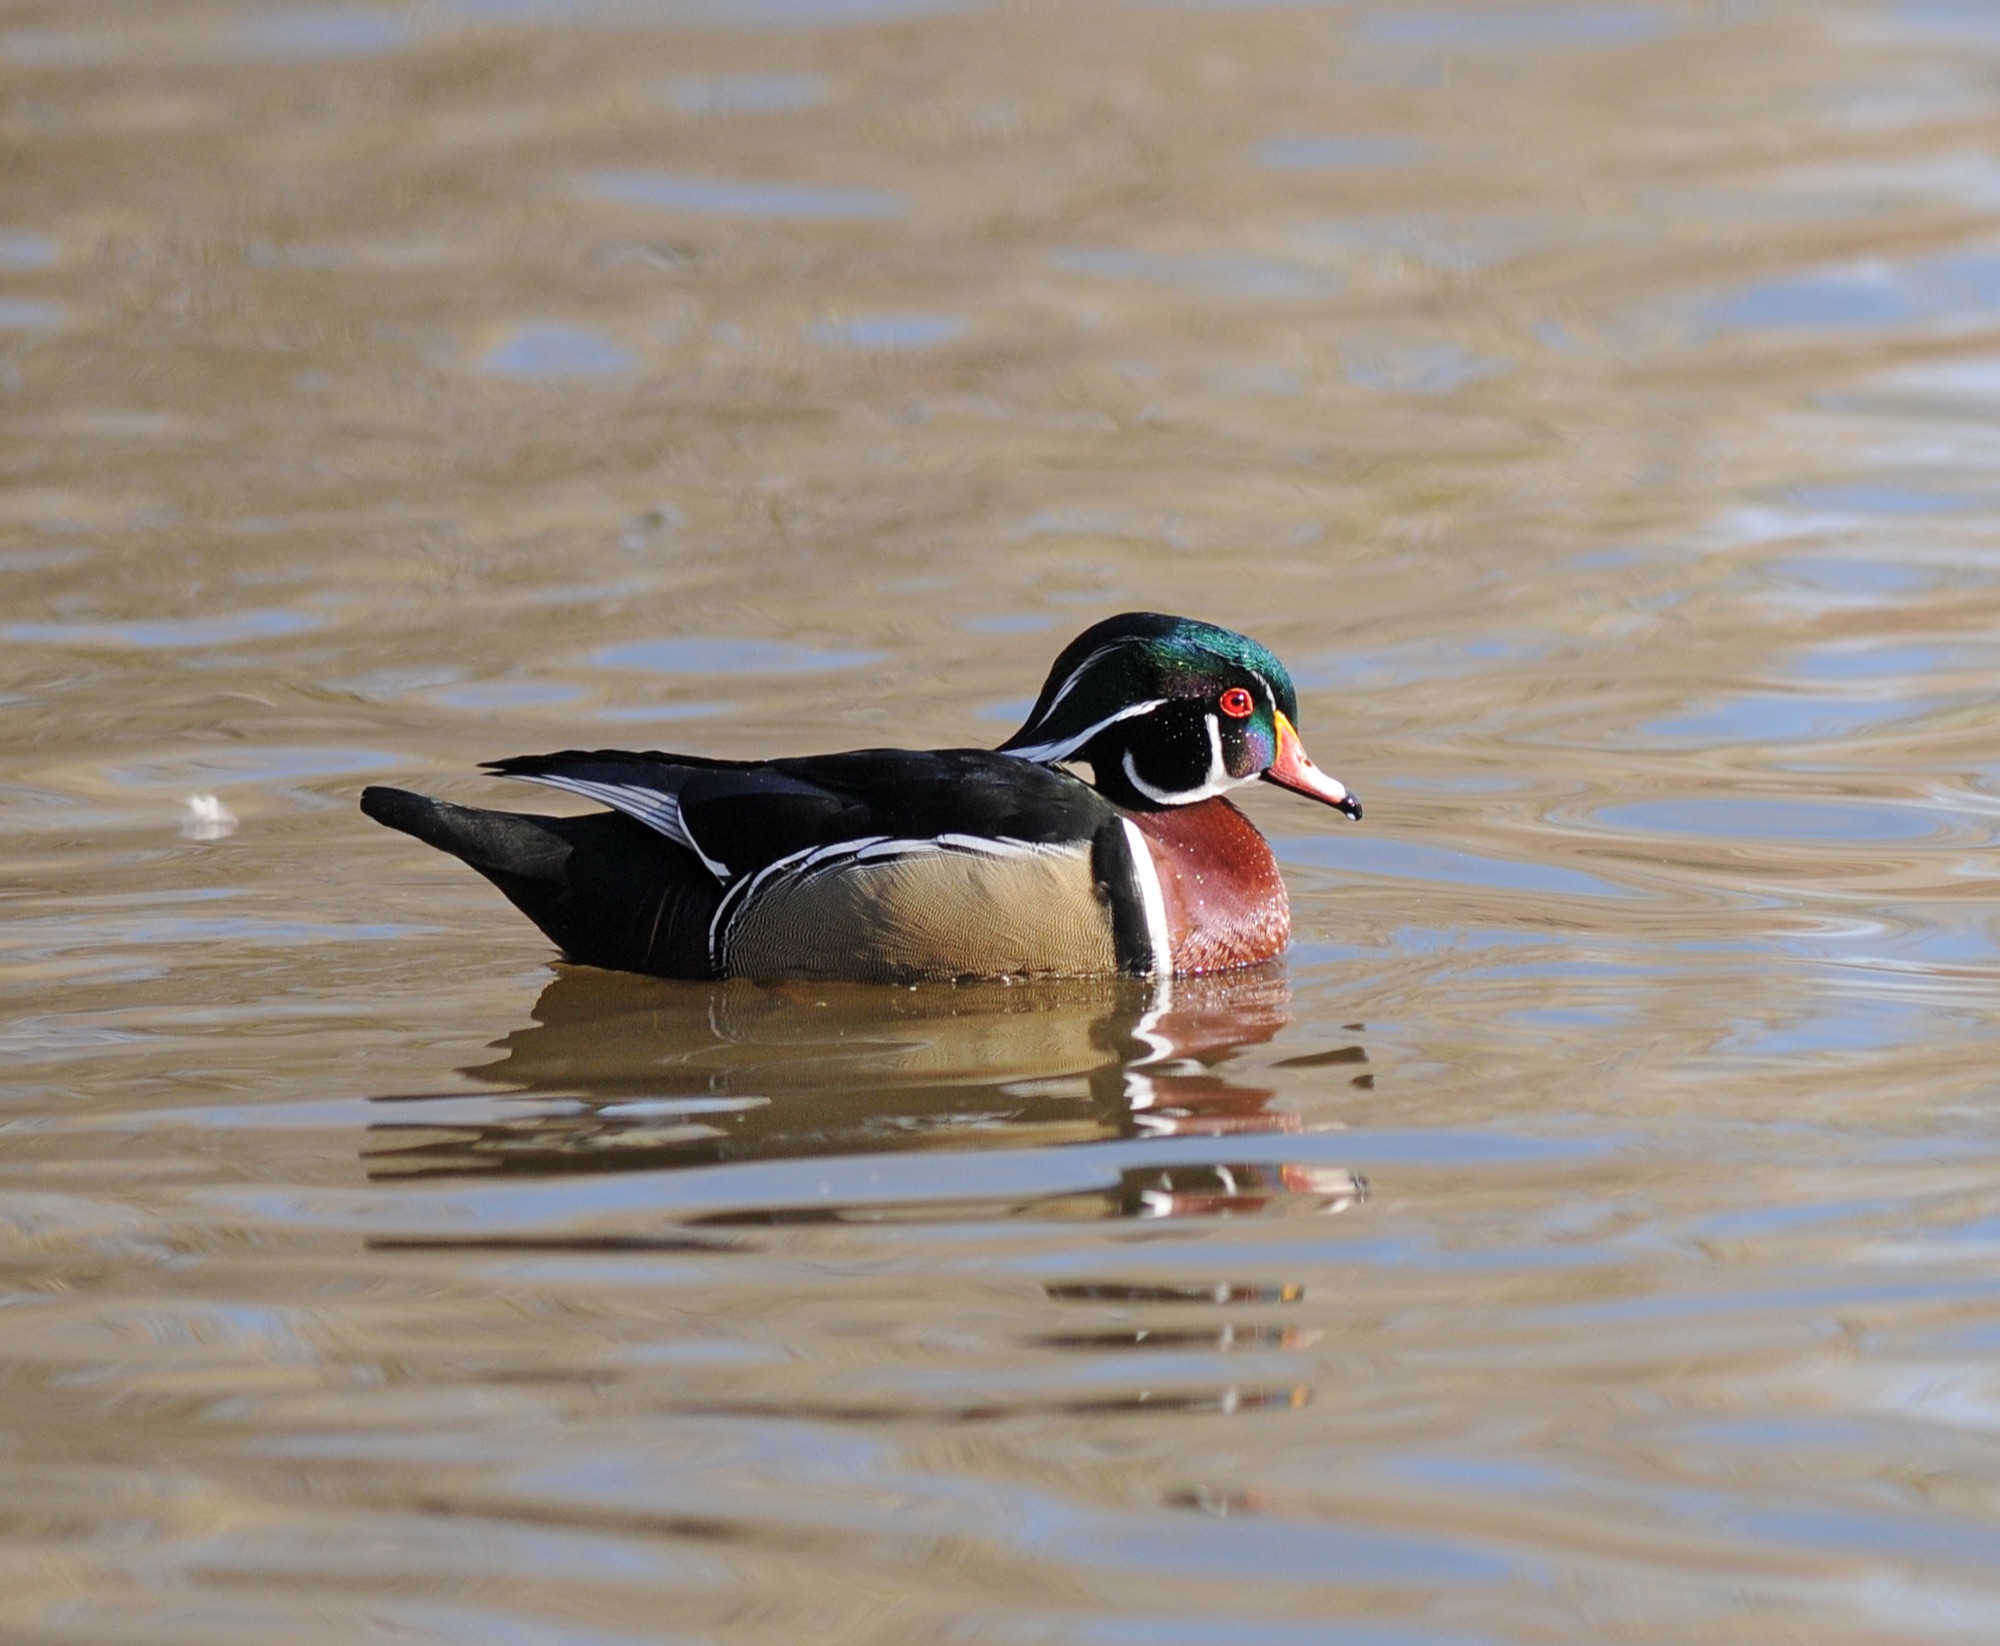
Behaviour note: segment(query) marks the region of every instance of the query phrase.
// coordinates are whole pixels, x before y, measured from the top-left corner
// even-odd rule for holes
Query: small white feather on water
[[[239,828],[239,820],[216,795],[198,794],[186,798],[186,813],[179,831],[184,838],[201,841],[217,840],[233,834]]]

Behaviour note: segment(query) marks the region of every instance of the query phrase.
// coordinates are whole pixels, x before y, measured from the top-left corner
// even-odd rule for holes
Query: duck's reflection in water
[[[464,1072],[510,1093],[470,1120],[457,1093],[449,1115],[425,1113],[437,1097],[388,1098],[370,1137],[369,1164],[376,1178],[682,1169],[759,1160],[929,1150],[1017,1149],[1149,1137],[1223,1137],[1299,1130],[1298,1116],[1272,1106],[1276,1090],[1230,1072],[1243,1051],[1269,1043],[1290,1020],[1288,983],[1272,971],[1154,985],[1135,982],[986,983],[901,989],[859,985],[677,984],[579,968],[560,972],[534,1006],[534,1022],[498,1043],[503,1055]],[[1221,1143],[1205,1159],[1127,1168],[1100,1190],[1008,1199],[952,1197],[944,1169],[938,1203],[719,1211],[694,1220],[711,1224],[1019,1215],[1159,1217],[1341,1209],[1364,1192],[1357,1178],[1335,1167],[1234,1162]],[[1360,1048],[1340,1047],[1311,1061],[1365,1062]]]

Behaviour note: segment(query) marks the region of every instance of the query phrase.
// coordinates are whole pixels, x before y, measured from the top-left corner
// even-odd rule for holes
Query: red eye
[[[1219,700],[1219,706],[1223,713],[1233,718],[1246,718],[1254,712],[1255,704],[1252,695],[1244,688],[1234,687],[1224,691]]]

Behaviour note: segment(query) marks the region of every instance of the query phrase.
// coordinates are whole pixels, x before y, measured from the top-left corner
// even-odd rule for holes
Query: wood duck
[[[1253,965],[1279,955],[1289,940],[1289,899],[1268,843],[1224,794],[1260,777],[1360,818],[1359,800],[1308,758],[1298,736],[1296,694],[1286,669],[1263,645],[1216,625],[1153,613],[1128,613],[1094,624],[1060,653],[1025,724],[996,750],[867,750],[765,761],[730,761],[660,752],[572,751],[491,761],[485,768],[597,800],[613,810],[568,818],[471,809],[388,787],[366,788],[359,803],[369,817],[458,857],[489,879],[573,961],[670,977],[904,982],[1028,976],[1179,976]],[[1091,782],[1060,768],[1087,763]]]

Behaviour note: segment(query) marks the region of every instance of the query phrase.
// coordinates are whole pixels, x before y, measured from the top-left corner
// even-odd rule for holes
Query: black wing
[[[611,806],[694,852],[721,882],[733,880],[795,853],[853,840],[926,840],[955,835],[1056,845],[1089,841],[1116,812],[1080,779],[1018,758],[985,750],[914,751],[879,749],[765,762],[718,761],[655,751],[569,751],[490,762],[487,769],[548,784]]]

